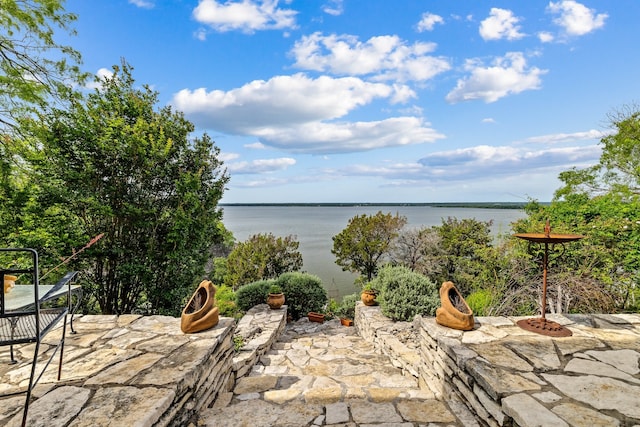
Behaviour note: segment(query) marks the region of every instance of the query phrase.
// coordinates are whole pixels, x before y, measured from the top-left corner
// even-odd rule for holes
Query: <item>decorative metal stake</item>
[[[549,245],[574,241],[584,238],[585,237],[580,235],[560,234],[552,234],[549,221],[547,219],[544,230],[544,234],[536,233],[524,233],[514,234],[514,236],[535,243],[544,243],[543,268],[543,279],[541,317],[539,318],[523,319],[517,322],[518,326],[526,330],[553,337],[565,337],[572,336],[572,332],[568,329],[558,323],[546,319],[546,304],[547,282]]]

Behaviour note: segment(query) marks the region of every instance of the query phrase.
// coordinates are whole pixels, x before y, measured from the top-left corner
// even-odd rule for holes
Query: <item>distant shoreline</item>
[[[464,208],[506,209],[523,209],[528,202],[440,202],[418,203],[400,203],[396,202],[394,203],[219,203],[220,207],[229,206],[264,207],[272,206],[281,207],[352,207],[356,206],[375,207],[414,206],[423,207]]]

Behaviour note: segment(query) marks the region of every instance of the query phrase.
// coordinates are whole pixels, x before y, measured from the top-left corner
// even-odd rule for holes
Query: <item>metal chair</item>
[[[60,350],[57,379],[60,380],[61,374],[67,319],[71,305],[71,283],[75,278],[78,272],[67,273],[62,279],[52,286],[42,286],[39,282],[38,255],[35,250],[26,248],[0,248],[0,253],[12,253],[28,266],[0,270],[0,275],[4,284],[5,275],[30,276],[30,285],[18,285],[6,295],[3,291],[0,297],[0,346],[10,346],[10,363],[17,363],[14,356],[13,345],[35,343],[35,346],[27,390],[21,390],[2,395],[8,396],[26,393],[22,422],[22,427],[25,427],[32,391],[53,359],[57,351]],[[40,344],[45,336],[64,318],[61,338],[56,347],[46,361],[44,368],[37,374],[36,369],[40,348]],[[67,296],[68,300],[65,304],[49,308],[41,308],[43,302],[58,299],[63,296]],[[29,260],[24,262],[24,257]]]

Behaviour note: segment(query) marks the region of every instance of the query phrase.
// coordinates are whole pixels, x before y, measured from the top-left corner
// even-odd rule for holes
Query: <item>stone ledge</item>
[[[250,372],[252,368],[256,363],[272,346],[276,342],[286,326],[287,310],[287,306],[283,305],[280,309],[272,310],[265,304],[261,304],[254,307],[248,311],[239,322],[236,329],[235,336],[242,337],[244,344],[233,358],[233,369],[235,373],[235,378],[238,379]]]
[[[394,365],[402,367],[405,374],[414,375],[417,368],[420,387],[431,389],[438,398],[464,403],[484,426],[538,426],[543,415],[545,425],[591,426],[596,425],[640,425],[640,411],[635,401],[640,394],[640,314],[546,315],[549,319],[567,326],[572,330],[574,336],[565,338],[551,338],[523,330],[514,323],[521,318],[495,317],[477,317],[475,330],[465,332],[451,329],[438,325],[432,317],[416,318],[412,324],[405,324],[404,328],[412,328],[419,345],[417,350],[388,337],[394,322],[382,315],[378,306],[368,307],[358,303],[355,322],[359,334],[383,353],[394,359]],[[419,360],[417,364],[414,357],[417,353]]]
[[[78,333],[66,335],[62,380],[56,381],[58,363],[52,363],[47,369],[33,393],[34,399],[30,404],[28,426],[87,426],[135,425],[143,427],[185,426],[199,411],[213,404],[219,396],[226,397],[238,374],[233,368],[243,356],[234,352],[233,334],[237,331],[242,334],[246,326],[258,332],[247,343],[253,355],[263,355],[286,326],[286,310],[271,310],[265,305],[253,307],[237,326],[233,319],[221,317],[217,327],[198,333],[185,335],[180,329],[180,319],[166,316],[77,316],[73,324]],[[15,347],[18,365],[8,365],[8,347],[0,348],[0,394],[23,388],[28,380],[33,344]],[[15,426],[21,422],[25,394],[0,399],[0,425]],[[55,334],[61,334],[60,329],[52,331],[42,345],[41,353],[45,353],[55,343]],[[242,370],[251,369],[259,356],[255,356],[242,363]]]

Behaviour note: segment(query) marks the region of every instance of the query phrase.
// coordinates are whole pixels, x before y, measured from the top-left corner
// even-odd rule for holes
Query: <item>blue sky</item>
[[[77,35],[67,41],[82,53],[85,70],[102,76],[123,58],[134,67],[134,79],[159,91],[161,105],[172,105],[196,125],[197,133],[207,132],[217,143],[231,179],[222,202],[425,202],[549,200],[560,184],[556,177],[562,170],[594,164],[600,156],[599,139],[609,131],[608,114],[638,101],[638,52],[640,4],[637,0],[533,1],[250,0],[236,1],[194,0],[67,0],[66,10],[78,14]]]

